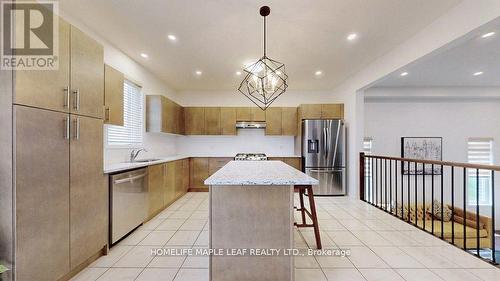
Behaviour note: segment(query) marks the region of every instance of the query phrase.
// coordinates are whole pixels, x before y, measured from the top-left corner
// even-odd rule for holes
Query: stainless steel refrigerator
[[[306,174],[319,180],[319,186],[313,186],[314,195],[346,195],[346,169],[345,128],[343,120],[302,120],[302,151],[303,165]]]

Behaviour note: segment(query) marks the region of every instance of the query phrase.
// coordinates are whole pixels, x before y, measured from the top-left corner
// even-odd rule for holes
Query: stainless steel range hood
[[[241,129],[265,129],[266,127],[266,122],[260,121],[238,121],[240,122],[236,122],[236,128]]]

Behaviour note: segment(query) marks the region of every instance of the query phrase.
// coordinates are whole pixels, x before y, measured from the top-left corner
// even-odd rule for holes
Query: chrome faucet
[[[137,157],[141,151],[147,152],[148,151],[144,148],[140,148],[142,149],[133,149],[130,154],[130,162],[135,162],[135,161]]]

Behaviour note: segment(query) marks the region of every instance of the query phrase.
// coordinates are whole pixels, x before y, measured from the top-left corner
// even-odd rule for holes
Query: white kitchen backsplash
[[[177,149],[178,153],[183,155],[198,156],[227,156],[232,157],[238,152],[264,153],[270,156],[294,156],[294,136],[265,136],[265,129],[238,129],[237,136],[186,136],[177,138]]]

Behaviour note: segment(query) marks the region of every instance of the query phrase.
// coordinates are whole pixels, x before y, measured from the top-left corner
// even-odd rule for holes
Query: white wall
[[[401,137],[443,137],[443,161],[467,162],[467,139],[471,137],[486,137],[494,139],[494,162],[497,166],[500,162],[500,119],[499,109],[500,105],[500,88],[377,88],[365,91],[364,136],[373,138],[373,154],[378,155],[399,157],[401,153]],[[461,205],[463,201],[462,191],[462,169],[456,169],[455,180],[455,202]],[[444,202],[451,203],[451,171],[446,169],[444,175]],[[430,202],[431,186],[430,177],[426,177],[427,202]],[[439,200],[440,177],[436,177],[435,197]],[[490,215],[491,209],[484,205],[479,212],[485,215]],[[410,189],[413,199],[414,181],[412,176]],[[421,196],[422,182],[419,176],[418,181],[418,187]],[[497,192],[496,202],[500,202],[500,197]],[[497,215],[496,224],[500,223],[500,219]],[[469,210],[474,207],[468,205]],[[500,184],[498,178],[496,184]]]
[[[69,14],[65,11],[61,11],[61,16],[67,21],[80,29],[104,46],[104,62],[109,65],[124,73],[126,79],[130,80],[141,86],[142,90],[145,95],[163,95],[171,99],[176,100],[177,96],[176,92],[154,74],[148,70],[143,66],[123,53],[118,47],[111,44],[105,39],[101,37],[81,22]],[[159,157],[173,155],[177,154],[176,147],[176,136],[164,134],[144,133],[144,137],[143,146],[149,151],[140,157]],[[126,161],[128,159],[131,148],[114,148],[110,149],[105,146],[104,153],[104,164]],[[105,124],[105,133],[107,126]]]
[[[358,197],[358,185],[359,153],[362,149],[362,142],[364,134],[364,119],[363,114],[364,110],[363,91],[368,85],[397,70],[427,54],[437,49],[500,16],[500,1],[492,0],[475,1],[471,0],[465,0],[390,52],[379,58],[334,89],[332,93],[332,100],[345,103],[346,124],[349,128],[348,139],[348,162],[349,174],[348,186],[350,196]]]

